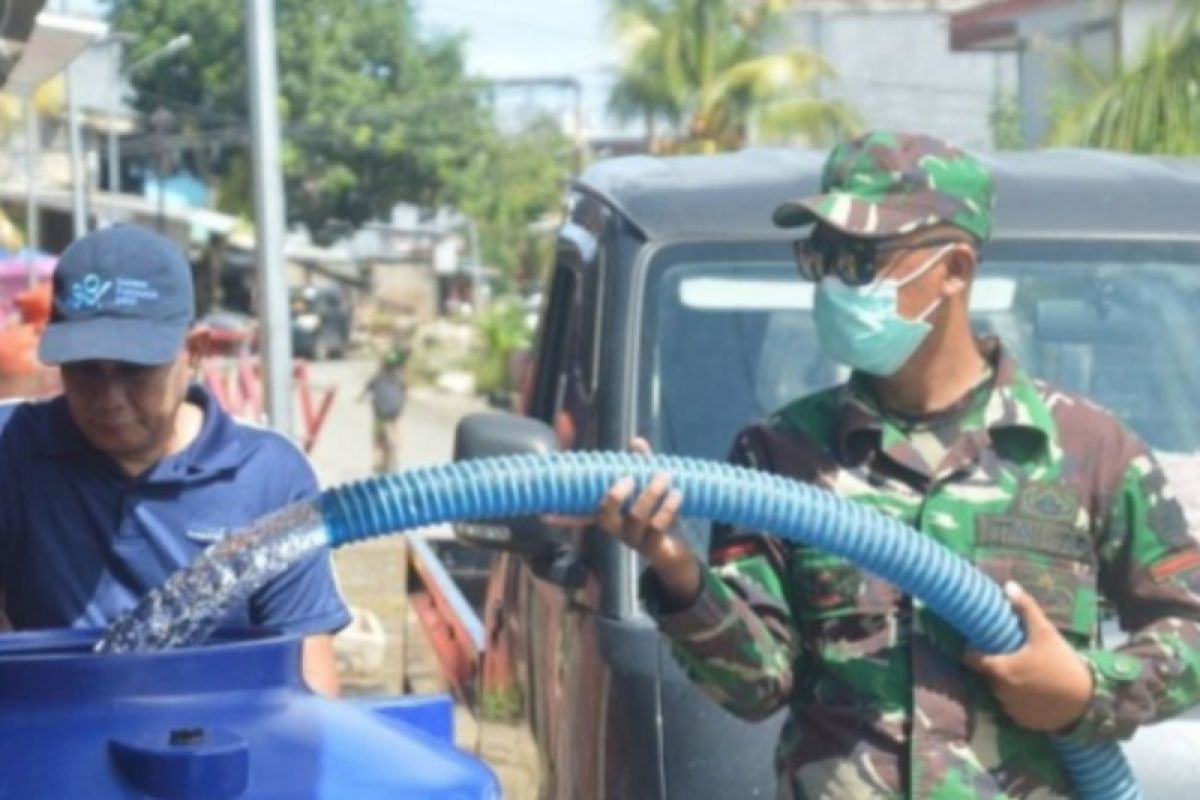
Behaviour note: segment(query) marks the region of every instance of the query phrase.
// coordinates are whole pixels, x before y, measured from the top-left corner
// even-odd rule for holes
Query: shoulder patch
[[[1155,581],[1161,583],[1174,576],[1200,567],[1200,549],[1192,548],[1168,557],[1157,562],[1149,570],[1152,577]]]
[[[1016,513],[1047,521],[1073,523],[1077,517],[1081,504],[1079,493],[1074,487],[1061,483],[1030,483],[1021,488],[1016,499],[1013,509]]]
[[[714,549],[710,552],[709,559],[713,565],[720,565],[761,554],[761,548],[753,542],[746,539],[739,539]]]

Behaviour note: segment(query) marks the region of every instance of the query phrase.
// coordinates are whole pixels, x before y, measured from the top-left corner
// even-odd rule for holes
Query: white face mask
[[[914,320],[905,319],[898,311],[898,291],[927,273],[955,245],[945,245],[904,280],[881,279],[864,286],[849,286],[836,276],[828,275],[821,280],[816,293],[814,308],[814,319],[822,348],[831,359],[857,370],[881,377],[893,375],[909,360],[932,330],[932,326],[926,321],[942,302],[942,298],[937,299]]]

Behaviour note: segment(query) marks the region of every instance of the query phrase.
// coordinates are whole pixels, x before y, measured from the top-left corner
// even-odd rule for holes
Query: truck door
[[[507,719],[504,725],[484,724],[480,734],[486,738],[506,737],[506,744],[482,741],[484,754],[496,748],[531,747],[537,757],[523,759],[537,778],[523,783],[536,786],[538,797],[591,798],[599,785],[594,747],[596,711],[593,682],[595,655],[587,629],[600,589],[582,564],[580,533],[563,529],[561,551],[533,564],[511,554],[500,555],[491,576],[486,616],[488,643],[482,672],[484,708],[488,697]],[[587,306],[596,302],[596,277],[587,273],[593,263],[569,240],[559,248],[540,325],[526,412],[554,427],[562,450],[596,446],[591,361],[583,354],[594,352],[590,330],[596,316]],[[517,734],[522,730],[533,743],[526,745]]]

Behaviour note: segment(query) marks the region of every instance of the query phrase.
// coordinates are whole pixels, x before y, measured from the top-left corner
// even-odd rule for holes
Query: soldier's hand
[[[625,511],[625,505],[636,487],[632,478],[622,478],[612,485],[600,501],[596,516],[591,518],[547,517],[548,522],[567,525],[596,524],[644,557],[657,572],[664,589],[672,601],[684,603],[698,594],[700,582],[699,562],[678,533],[678,515],[682,502],[682,493],[670,488],[670,475],[658,473]],[[645,439],[635,438],[630,443],[630,451],[640,455],[651,455],[651,449]]]
[[[658,472],[625,511],[625,505],[635,488],[634,481],[626,476],[611,486],[599,504],[598,522],[600,526],[653,563],[661,557],[663,548],[671,548],[668,539],[678,524],[678,512],[682,502],[681,492],[670,488],[670,475]],[[650,455],[649,446],[643,439],[634,439],[629,450],[642,455]]]
[[[634,481],[627,477],[615,482],[601,499],[594,514],[588,516],[542,515],[545,523],[577,528],[597,524],[652,561],[652,556],[664,533],[675,527],[682,498],[678,492],[668,492],[670,479],[664,472],[655,476],[631,508],[627,521],[621,509],[634,489]],[[630,441],[629,452],[649,456],[652,452],[647,440],[637,437]]]
[[[965,661],[989,680],[995,697],[1010,718],[1026,729],[1049,732],[1064,730],[1080,719],[1092,699],[1093,684],[1090,670],[1045,614],[1033,596],[1012,581],[1005,585],[1005,593],[1024,624],[1027,640],[1022,648],[1010,654],[996,655],[967,651]]]

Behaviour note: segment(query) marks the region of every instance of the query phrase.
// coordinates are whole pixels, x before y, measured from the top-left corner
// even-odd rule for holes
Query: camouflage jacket
[[[1066,735],[1081,741],[1129,737],[1138,725],[1168,717],[1200,700],[1200,548],[1189,535],[1183,514],[1147,448],[1108,413],[1090,403],[1029,379],[995,342],[988,342],[992,372],[956,409],[926,420],[898,420],[881,412],[863,378],[797,401],[737,436],[732,461],[816,484],[898,518],[971,560],[1000,583],[1013,578],[1034,596],[1092,669],[1096,693],[1085,715]],[[1001,713],[985,682],[961,662],[963,639],[914,600],[842,559],[751,531],[716,527],[699,598],[681,612],[664,609],[652,578],[643,589],[648,606],[692,679],[727,709],[744,718],[761,719],[786,705],[790,711],[776,755],[780,797],[804,798],[1055,798],[1070,792],[1048,737],[1018,727]],[[1131,638],[1117,649],[1104,649],[1099,637],[1100,597],[1111,603]]]

